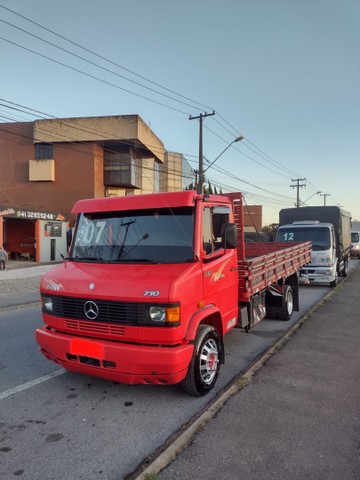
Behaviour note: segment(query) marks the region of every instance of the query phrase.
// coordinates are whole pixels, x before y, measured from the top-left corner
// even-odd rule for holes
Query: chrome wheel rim
[[[219,357],[219,353],[216,341],[213,339],[208,339],[203,345],[199,356],[200,360],[200,375],[202,380],[205,385],[210,385],[213,381],[218,369]]]
[[[291,315],[293,311],[293,297],[291,293],[289,291],[287,298],[287,310],[289,315]]]

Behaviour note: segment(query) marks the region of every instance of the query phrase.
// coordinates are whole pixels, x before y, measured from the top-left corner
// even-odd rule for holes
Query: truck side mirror
[[[235,224],[229,223],[225,223],[223,226],[222,238],[223,244],[225,249],[235,249],[237,246],[237,229]]]

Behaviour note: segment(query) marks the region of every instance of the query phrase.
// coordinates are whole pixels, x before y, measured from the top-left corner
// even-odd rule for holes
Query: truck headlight
[[[154,305],[149,308],[149,316],[152,323],[155,324],[169,326],[178,326],[180,323],[180,306],[178,305],[164,306],[166,305]]]
[[[166,318],[166,310],[164,307],[152,306],[149,312],[151,320],[155,322],[164,322]]]
[[[53,310],[53,302],[52,298],[46,297],[42,297],[42,303],[43,311],[52,312]]]

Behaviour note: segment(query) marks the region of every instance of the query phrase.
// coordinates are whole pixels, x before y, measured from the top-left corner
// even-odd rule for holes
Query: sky
[[[206,179],[226,192],[242,191],[248,205],[263,205],[263,225],[277,222],[279,209],[296,206],[298,185],[301,205],[338,205],[351,213],[354,220],[360,220],[360,2],[356,0],[64,0],[0,0],[0,121],[32,121],[38,118],[96,116],[138,114],[161,140],[167,150],[183,153],[194,169],[199,169],[199,120],[189,118],[215,112],[203,119],[203,142],[204,168],[215,162],[206,172]],[[240,134],[245,138],[241,141],[232,143]]]

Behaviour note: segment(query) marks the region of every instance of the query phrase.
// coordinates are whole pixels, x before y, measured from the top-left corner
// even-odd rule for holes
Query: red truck
[[[181,384],[184,390],[193,395],[205,395],[214,385],[225,357],[223,336],[235,327],[249,329],[266,316],[286,320],[299,308],[298,269],[311,260],[311,243],[244,243],[242,195],[233,200],[221,195],[201,195],[192,190],[181,192],[81,200],[73,208],[77,220],[69,258],[43,276],[41,283],[42,317],[45,325],[36,331],[36,339],[44,356],[69,370],[100,377],[126,384]]]

